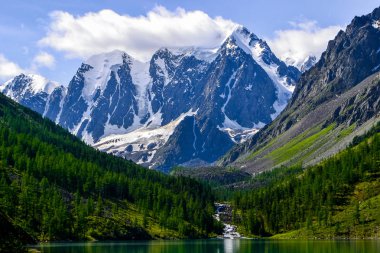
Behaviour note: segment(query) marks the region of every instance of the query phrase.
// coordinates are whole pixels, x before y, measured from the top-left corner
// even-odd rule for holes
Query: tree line
[[[86,230],[95,229],[91,226],[108,226],[93,221],[93,217],[100,217],[106,223],[113,219],[108,199],[114,203],[130,203],[137,207],[139,213],[144,214],[145,221],[149,217],[160,223],[161,227],[178,231],[180,237],[204,237],[220,229],[220,225],[212,217],[214,210],[213,206],[214,198],[211,188],[192,179],[181,177],[174,177],[143,168],[129,161],[97,151],[52,122],[0,95],[0,210],[27,232],[38,238],[45,240],[84,239],[86,235]],[[144,224],[139,224],[131,220],[124,229],[136,232],[140,231],[143,237]],[[112,226],[121,226],[116,221]]]
[[[366,134],[355,138],[351,146],[336,155],[314,166],[303,169],[298,166],[290,168],[279,168],[269,172],[265,172],[256,179],[267,184],[250,191],[234,193],[233,201],[235,208],[242,212],[234,214],[234,221],[245,228],[251,234],[262,236],[272,235],[302,228],[310,228],[314,226],[339,226],[339,223],[334,223],[332,217],[344,207],[348,205],[356,185],[361,182],[367,182],[376,181],[380,176],[380,122]],[[353,215],[353,219],[356,224],[360,223],[359,203],[356,203],[356,210]],[[369,188],[368,196],[372,197],[378,193]]]

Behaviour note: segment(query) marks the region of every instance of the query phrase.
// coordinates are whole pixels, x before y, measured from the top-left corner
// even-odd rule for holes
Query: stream
[[[214,217],[217,220],[223,222],[224,226],[224,228],[223,235],[220,237],[225,238],[234,239],[241,238],[241,234],[237,232],[237,228],[236,226],[231,224],[232,222],[232,208],[229,204],[219,203],[215,203],[216,211]]]

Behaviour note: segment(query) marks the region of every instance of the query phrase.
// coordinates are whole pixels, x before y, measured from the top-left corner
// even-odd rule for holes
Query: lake
[[[65,243],[43,244],[35,248],[45,253],[131,253],[224,253],[244,253],[248,252],[259,253],[339,253],[375,253],[380,252],[380,240],[361,240],[345,241],[341,240],[331,241],[309,241],[287,240],[259,240],[237,239],[233,240],[229,239],[212,239],[208,240],[193,240],[163,241],[109,242],[77,243]]]

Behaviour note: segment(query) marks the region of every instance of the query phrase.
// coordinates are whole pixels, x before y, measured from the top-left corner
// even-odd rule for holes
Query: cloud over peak
[[[59,51],[64,52],[67,57],[80,58],[86,58],[92,55],[117,49],[125,51],[137,58],[146,61],[153,52],[162,47],[184,47],[189,46],[209,48],[213,48],[219,46],[233,30],[238,25],[229,20],[218,17],[213,18],[201,11],[187,11],[179,7],[174,11],[169,11],[164,7],[158,6],[144,16],[133,17],[128,15],[121,15],[111,10],[102,10],[98,12],[87,13],[82,16],[74,16],[69,13],[61,11],[54,12],[50,15],[51,21],[46,34],[39,42],[40,45],[49,47]]]
[[[30,67],[34,70],[37,70],[38,68],[45,67],[51,69],[55,66],[55,60],[54,56],[46,52],[39,52],[34,58],[32,62],[32,67]]]
[[[325,51],[329,40],[333,40],[339,30],[343,29],[343,27],[336,25],[337,26],[320,27],[316,21],[308,21],[304,22],[290,22],[292,28],[285,30],[277,30],[273,39],[268,39],[268,43],[276,55],[282,60],[295,66],[300,67],[304,61],[309,56],[314,56],[318,59],[323,51]]]
[[[19,74],[23,72],[22,68],[20,67],[15,63],[7,59],[4,55],[0,54],[0,81],[2,80],[6,80]]]

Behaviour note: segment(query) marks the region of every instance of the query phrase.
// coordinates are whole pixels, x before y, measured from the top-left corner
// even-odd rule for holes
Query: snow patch
[[[222,107],[221,110],[223,114],[225,119],[223,125],[224,128],[228,128],[226,127],[232,128],[236,128],[238,124],[229,119],[225,112],[225,108],[231,98],[232,90],[234,89],[236,81],[235,83],[235,81],[236,75],[238,71],[235,71],[231,76],[227,83],[225,87],[228,89],[228,93],[227,98]],[[234,81],[234,82],[231,88],[231,82]],[[222,95],[225,97],[225,94]]]
[[[255,61],[260,65],[272,80],[276,86],[278,99],[273,106],[276,112],[271,115],[272,120],[279,115],[282,110],[286,107],[287,103],[295,89],[295,85],[290,85],[287,83],[286,76],[281,77],[278,72],[278,65],[274,63],[267,64],[263,59],[263,54],[271,49],[262,46],[262,41],[259,40],[254,34],[245,32],[241,28],[237,28],[232,35],[235,40],[236,44],[248,54],[252,56]]]
[[[376,29],[380,29],[380,20],[373,20],[372,26]]]
[[[144,126],[125,134],[112,134],[108,136],[101,138],[98,142],[93,145],[97,149],[108,152],[116,152],[121,155],[127,153],[126,148],[130,145],[132,145],[133,149],[132,153],[139,152],[143,152],[147,154],[152,154],[148,158],[148,160],[140,159],[138,162],[139,164],[149,162],[152,160],[156,150],[164,145],[172,134],[175,129],[184,118],[188,116],[192,116],[196,115],[197,111],[191,111],[181,114],[177,119],[164,126],[152,128],[152,123],[148,126]],[[161,118],[160,113],[155,115],[156,119]],[[155,147],[149,149],[149,144],[155,144]]]
[[[104,90],[110,77],[111,71],[116,69],[115,67],[122,65],[124,57],[132,58],[126,54],[127,53],[117,50],[110,52],[96,55],[89,58],[85,63],[86,64],[91,66],[92,68],[84,74],[85,80],[85,85],[82,93],[87,100],[91,100],[93,95],[97,89]]]
[[[49,95],[57,88],[61,86],[56,82],[46,79],[46,78],[36,74],[27,74],[29,75],[25,75],[25,77],[26,87],[22,88],[24,89],[18,92],[19,96],[23,96],[26,92],[31,92],[29,93],[35,94],[43,92],[49,94]],[[0,92],[5,92],[3,91],[7,90],[7,94],[5,94],[13,99],[15,98],[15,96],[13,92],[13,86],[15,83],[17,77],[14,78],[6,82],[0,86]]]
[[[158,66],[161,69],[162,73],[160,73],[164,78],[164,86],[166,86],[170,81],[169,73],[168,73],[165,62],[162,58],[158,58],[155,62]]]
[[[30,88],[34,91],[34,93],[44,92],[48,94],[51,94],[54,90],[60,86],[57,82],[50,81],[44,77],[34,74],[29,74],[31,75],[26,75],[31,78],[32,82],[31,80]]]
[[[60,107],[59,112],[55,121],[56,124],[58,124],[60,120],[60,118],[62,114],[62,110],[65,100],[67,93],[67,89],[64,89],[63,91],[62,98],[60,102],[59,109]]]
[[[193,133],[194,137],[193,146],[194,151],[193,156],[195,156],[197,150],[196,147],[196,145],[197,137],[195,129],[196,131],[196,121],[194,117],[193,124]]]
[[[137,97],[136,99],[138,104],[138,108],[139,108],[138,114],[140,118],[144,117],[148,112],[148,105],[149,101],[148,96],[148,91],[149,85],[151,82],[151,78],[149,73],[149,69],[150,65],[149,62],[145,63],[140,62],[135,60],[133,60],[130,65],[131,69],[131,74],[132,80],[136,88],[137,93]]]
[[[178,55],[187,56],[194,56],[196,59],[210,63],[216,59],[219,48],[209,48],[191,47],[187,47],[177,48],[171,47],[173,48],[166,48],[175,55],[180,56]]]

